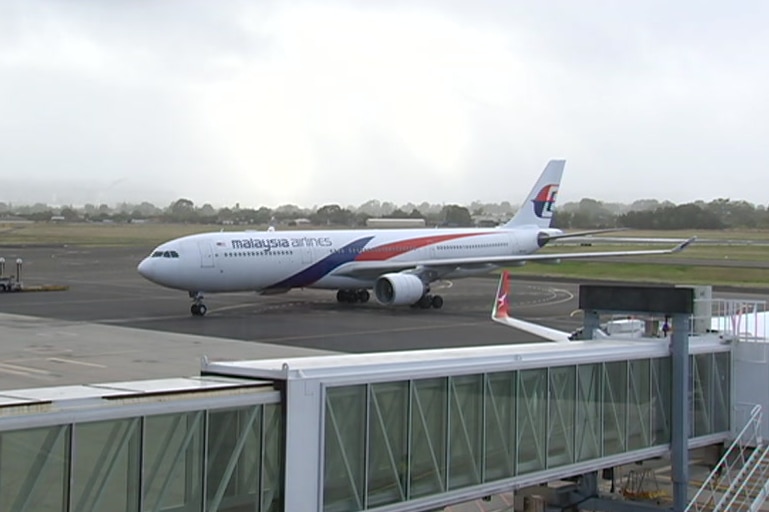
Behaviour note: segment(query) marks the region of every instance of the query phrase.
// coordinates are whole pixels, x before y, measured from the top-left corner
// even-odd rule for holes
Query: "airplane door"
[[[199,241],[198,245],[200,253],[201,263],[201,268],[214,268],[214,259],[213,250],[210,243],[206,241]]]

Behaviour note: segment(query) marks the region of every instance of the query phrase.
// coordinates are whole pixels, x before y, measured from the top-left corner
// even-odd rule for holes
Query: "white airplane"
[[[518,212],[510,221],[498,228],[337,230],[321,231],[214,232],[187,236],[163,243],[138,265],[138,272],[150,281],[166,287],[187,291],[192,299],[191,314],[202,317],[208,310],[202,299],[205,293],[254,291],[264,294],[282,293],[294,288],[337,289],[337,301],[348,303],[369,301],[371,289],[378,302],[387,306],[408,305],[439,308],[443,305],[443,297],[431,294],[430,284],[438,280],[481,275],[498,268],[521,265],[528,261],[556,262],[565,259],[667,254],[680,251],[694,240],[690,239],[670,249],[580,253],[534,254],[551,240],[608,231],[598,230],[568,234],[550,226],[565,160],[552,160],[548,164]]]

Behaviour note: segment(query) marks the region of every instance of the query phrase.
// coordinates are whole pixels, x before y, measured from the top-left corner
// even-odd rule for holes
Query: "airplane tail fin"
[[[509,280],[509,272],[505,269],[500,276],[500,279],[498,284],[496,296],[491,315],[492,320],[502,323],[506,323],[506,319],[508,318],[508,302]]]
[[[512,219],[503,226],[503,228],[530,226],[541,228],[546,228],[550,227],[555,209],[555,203],[565,164],[565,160],[550,160],[521,207]]]
[[[535,335],[542,338],[559,343],[568,343],[570,338],[568,333],[530,322],[511,317],[508,312],[509,304],[509,272],[505,270],[501,273],[491,317],[494,321]]]

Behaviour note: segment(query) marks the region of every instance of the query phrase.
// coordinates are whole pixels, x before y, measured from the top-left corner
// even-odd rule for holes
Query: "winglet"
[[[695,242],[697,238],[696,236],[692,236],[692,237],[686,240],[674,248],[673,248],[671,252],[673,253],[677,253],[682,251],[688,247],[690,245]]]
[[[491,316],[492,320],[503,323],[507,323],[505,321],[508,317],[508,302],[509,280],[509,273],[507,270],[503,270],[500,277]]]

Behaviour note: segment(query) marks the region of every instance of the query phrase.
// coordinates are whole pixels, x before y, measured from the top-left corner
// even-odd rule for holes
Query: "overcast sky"
[[[1,0],[0,5],[0,202],[74,204],[147,200],[163,206],[180,197],[217,206],[360,204],[369,200],[468,204],[472,201],[520,203],[549,158],[566,158],[567,166],[559,197],[563,202],[588,197],[611,202],[653,198],[684,202],[722,197],[769,205],[769,1],[720,2],[653,0],[624,1],[398,0],[303,1],[231,0]]]

